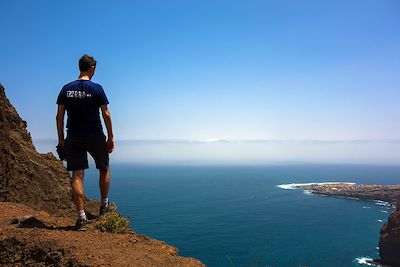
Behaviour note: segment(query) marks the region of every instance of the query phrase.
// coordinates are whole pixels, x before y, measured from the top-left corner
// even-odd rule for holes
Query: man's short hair
[[[81,72],[85,72],[90,70],[93,67],[95,67],[97,62],[96,61],[92,56],[85,54],[80,58],[79,63],[79,68]]]

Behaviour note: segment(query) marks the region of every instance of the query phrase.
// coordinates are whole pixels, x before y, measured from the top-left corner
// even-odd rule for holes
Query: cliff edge
[[[0,266],[63,266],[80,267],[115,266],[119,267],[128,266],[138,266],[143,267],[156,266],[205,267],[198,259],[179,256],[177,249],[163,242],[133,232],[125,234],[114,234],[101,232],[92,228],[84,232],[73,231],[71,225],[75,224],[73,218],[52,216],[43,211],[36,211],[23,204],[0,202],[0,246]]]
[[[114,234],[101,232],[91,227],[85,232],[77,232],[73,230],[75,212],[70,185],[68,173],[60,160],[54,157],[52,153],[42,154],[38,153],[34,146],[25,121],[21,119],[17,112],[5,95],[4,87],[0,83],[0,236],[0,266],[204,266],[198,259],[179,257],[177,249],[162,242],[133,232],[126,234]],[[96,218],[99,206],[98,201],[85,198],[85,208],[90,218]]]

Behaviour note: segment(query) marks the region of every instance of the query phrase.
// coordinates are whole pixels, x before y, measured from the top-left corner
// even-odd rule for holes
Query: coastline
[[[345,197],[350,199],[361,200],[359,199],[374,201],[377,205],[388,206],[392,206],[396,204],[400,199],[400,185],[388,185],[366,184],[358,184],[350,182],[325,182],[321,183],[300,183],[284,184],[276,186],[282,189],[299,189],[303,190],[307,193],[318,195],[332,196],[341,197]]]
[[[399,266],[400,262],[398,252],[400,241],[399,242],[400,233],[398,229],[400,229],[400,185],[359,184],[346,182],[326,182],[324,183],[283,184],[278,186],[279,188],[286,189],[299,189],[304,190],[305,193],[310,194],[338,197],[343,197],[351,199],[360,200],[374,201],[376,205],[384,206],[393,208],[393,212],[389,216],[388,221],[384,223],[380,231],[379,250],[380,259],[373,259],[365,257],[356,258],[355,261],[359,264],[384,267]]]

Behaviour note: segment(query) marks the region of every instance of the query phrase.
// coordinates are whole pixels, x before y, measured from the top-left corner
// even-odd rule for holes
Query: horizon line
[[[158,138],[150,139],[142,139],[138,138],[136,139],[117,139],[116,142],[122,143],[145,144],[201,144],[224,143],[231,143],[235,144],[242,143],[246,144],[259,143],[268,143],[273,144],[292,143],[319,144],[336,144],[345,143],[356,144],[375,143],[379,143],[400,144],[400,138],[387,138],[365,139],[182,139],[166,138],[156,139]],[[51,143],[58,142],[56,138],[31,138],[35,141],[42,143]]]

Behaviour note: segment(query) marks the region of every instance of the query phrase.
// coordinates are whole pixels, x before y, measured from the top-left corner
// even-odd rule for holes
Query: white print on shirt
[[[84,91],[67,91],[67,98],[81,98],[92,97],[92,95],[87,93]]]

